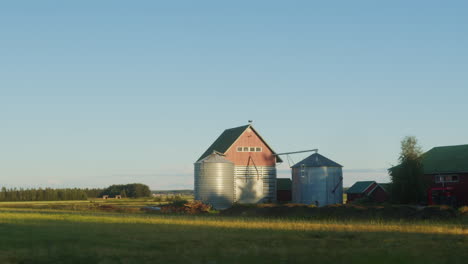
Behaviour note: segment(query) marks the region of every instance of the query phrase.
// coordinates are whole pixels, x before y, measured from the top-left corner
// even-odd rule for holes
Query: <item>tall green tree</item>
[[[423,173],[422,154],[422,150],[415,136],[407,136],[401,142],[401,151],[399,159],[399,165],[396,166],[389,169],[389,173],[392,181],[392,197],[395,202],[403,204],[419,203],[425,201],[426,197],[427,182],[425,181]]]

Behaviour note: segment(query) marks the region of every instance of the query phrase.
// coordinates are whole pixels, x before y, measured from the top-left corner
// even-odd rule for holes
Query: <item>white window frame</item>
[[[450,174],[446,175],[436,175],[434,180],[436,184],[437,183],[454,183],[459,182],[460,178],[461,177],[457,174]],[[456,180],[453,180],[454,175],[455,176],[457,177]],[[447,180],[447,177],[451,177],[451,180]]]
[[[262,152],[263,150],[263,148],[261,147],[249,147],[243,146],[239,146],[237,147],[236,148],[237,152]],[[248,150],[245,150],[246,149]]]

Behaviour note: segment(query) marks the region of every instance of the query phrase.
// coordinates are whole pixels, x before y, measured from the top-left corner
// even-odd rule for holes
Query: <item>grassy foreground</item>
[[[272,219],[210,216],[174,216],[139,214],[118,214],[114,213],[6,207],[0,209],[0,263],[259,263],[457,263],[465,263],[468,258],[468,226],[463,222],[418,222],[326,221],[312,221],[287,219],[277,220]]]

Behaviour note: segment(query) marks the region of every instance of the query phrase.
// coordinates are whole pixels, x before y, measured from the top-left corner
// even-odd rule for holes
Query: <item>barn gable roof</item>
[[[382,187],[387,193],[390,193],[392,188],[392,184],[390,183],[378,183],[378,185]]]
[[[199,161],[211,154],[215,151],[223,154],[226,153],[229,149],[242,134],[250,127],[254,132],[265,144],[275,155],[275,152],[266,142],[260,135],[253,127],[254,126],[250,125],[243,126],[227,129],[216,139],[213,143],[201,156],[197,161]],[[282,161],[277,155],[277,161],[282,163]]]
[[[321,155],[317,153],[316,153],[314,154],[313,154],[301,161],[292,166],[291,168],[298,168],[302,166],[303,165],[306,167],[343,167],[343,166]]]
[[[358,181],[349,188],[346,192],[348,194],[362,194],[366,192],[369,188],[371,186],[375,183],[375,187],[368,192],[367,195],[371,195],[376,189],[381,188],[384,192],[389,193],[389,189],[391,188],[391,184],[385,183],[378,183],[375,181]]]
[[[422,162],[424,167],[424,173],[427,174],[450,173],[459,173],[468,172],[468,145],[458,145],[456,146],[448,146],[436,147],[423,154],[422,158]]]
[[[372,184],[377,183],[374,181],[359,181],[355,183],[345,192],[348,194],[361,194],[365,192]]]

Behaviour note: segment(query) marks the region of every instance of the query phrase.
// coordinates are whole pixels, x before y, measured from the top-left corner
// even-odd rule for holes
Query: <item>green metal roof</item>
[[[423,154],[422,158],[422,162],[424,167],[424,173],[427,174],[450,173],[457,173],[468,172],[468,145],[460,145],[456,146],[448,146],[436,147],[427,152]]]
[[[275,153],[268,145],[258,133],[251,125],[247,125],[228,129],[226,129],[215,141],[201,156],[197,161],[199,161],[216,151],[223,154],[229,149],[242,134],[246,129],[250,127],[254,131],[273,153]],[[283,161],[277,156],[278,163]]]
[[[277,178],[277,190],[291,190],[292,183],[291,179],[287,178]]]
[[[368,187],[374,183],[377,183],[374,181],[358,181],[349,188],[346,192],[348,194],[359,194],[364,193],[364,192]]]

